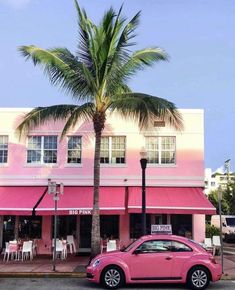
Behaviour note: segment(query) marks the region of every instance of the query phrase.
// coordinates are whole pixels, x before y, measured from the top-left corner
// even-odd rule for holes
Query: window
[[[146,149],[148,157],[148,163],[153,164],[175,164],[175,152],[176,148],[175,141],[175,137],[146,137]]]
[[[152,241],[147,241],[141,244],[141,245],[138,249],[142,251],[140,252],[146,253],[163,252],[170,251],[171,249],[171,241],[159,240],[150,240]]]
[[[39,239],[41,238],[42,226],[42,217],[40,216],[36,217],[28,216],[20,216],[19,219],[19,238],[26,239],[35,239],[35,238]]]
[[[45,164],[56,163],[57,161],[57,136],[29,136],[28,139],[27,159],[27,163]]]
[[[191,252],[192,250],[191,248],[184,244],[180,242],[176,241],[172,241],[171,250],[173,252]]]
[[[142,234],[141,229],[141,214],[130,213],[130,239],[135,239],[141,237]],[[151,232],[151,216],[150,214],[146,214],[146,228],[147,234],[150,234]]]
[[[67,163],[81,163],[81,137],[79,136],[70,136],[72,137],[68,137],[68,152]]]
[[[101,152],[100,161],[101,163],[112,164],[124,164],[125,162],[125,137],[123,136],[115,136],[113,137],[102,137],[101,140]]]
[[[146,253],[173,252],[191,252],[192,250],[191,248],[184,244],[180,242],[171,240],[150,240],[152,241],[147,241],[141,244],[138,248],[142,253]]]
[[[192,237],[192,215],[188,214],[189,215],[179,214],[172,214],[171,216],[171,220],[170,224],[172,225],[172,232],[173,234],[190,238]]]
[[[8,136],[0,136],[0,163],[7,163],[8,159]]]

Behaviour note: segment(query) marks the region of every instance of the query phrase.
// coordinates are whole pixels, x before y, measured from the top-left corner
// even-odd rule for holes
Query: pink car
[[[200,290],[205,289],[208,285],[210,281],[216,281],[220,279],[222,274],[222,270],[221,265],[216,262],[213,256],[197,243],[186,238],[172,235],[151,235],[142,237],[120,251],[114,251],[100,254],[93,259],[87,268],[87,278],[91,281],[102,284],[105,288],[112,289],[116,289],[120,287],[125,283],[187,283],[190,288]]]

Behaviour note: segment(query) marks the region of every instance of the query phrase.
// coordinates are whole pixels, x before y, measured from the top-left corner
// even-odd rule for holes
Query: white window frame
[[[126,136],[120,135],[116,135],[114,136],[103,136],[100,138],[108,138],[108,158],[109,162],[104,162],[100,161],[100,164],[103,165],[114,165],[116,166],[121,165],[125,165],[126,163]],[[124,149],[112,149],[112,147],[113,139],[119,137],[125,138],[124,139]],[[114,160],[118,157],[112,157],[112,153],[115,152],[120,152],[118,151],[123,152],[124,150],[124,162],[122,163],[112,162],[112,160]],[[101,147],[101,152],[104,151]],[[100,159],[104,157],[100,156]]]
[[[27,139],[27,152],[26,163],[29,165],[44,165],[57,164],[58,160],[58,136],[56,135],[29,135]],[[45,149],[45,138],[47,138],[48,137],[55,137],[56,139],[56,148],[51,149]],[[45,151],[51,151],[56,153],[56,162],[45,162],[44,159],[45,155]],[[40,138],[40,149],[29,148],[29,139],[32,138]],[[31,162],[29,162],[28,157],[29,151],[39,151],[40,153],[40,160],[36,161],[31,160]]]
[[[148,164],[153,165],[169,166],[176,165],[176,137],[174,136],[145,136],[145,147],[147,152]],[[174,147],[173,149],[169,149],[167,150],[162,148],[162,139],[165,138],[172,138],[174,141]],[[164,163],[162,163],[162,156],[163,152],[170,152],[174,153],[174,162]],[[155,147],[155,149],[151,150],[148,147],[148,139],[151,138],[152,138],[156,140]],[[151,162],[151,160],[149,160],[149,154],[150,152],[154,152],[156,156],[156,159],[158,159],[158,162]]]
[[[8,162],[8,153],[9,137],[6,135],[0,135],[1,138],[3,142],[1,143],[0,144],[0,150],[2,153],[2,158],[0,159],[0,163],[1,165],[9,163]],[[4,160],[5,158],[6,156],[6,161]]]
[[[67,136],[67,164],[72,165],[72,164],[77,165],[81,164],[82,162],[82,136],[76,135],[70,135],[72,136]],[[69,156],[69,152],[74,152],[72,151],[78,152],[80,153],[80,162],[69,162],[69,158],[72,158],[70,157]],[[79,138],[80,140],[80,144],[79,142],[80,148],[71,148],[70,150],[69,145],[70,138]],[[78,159],[79,159],[79,157],[73,157]]]

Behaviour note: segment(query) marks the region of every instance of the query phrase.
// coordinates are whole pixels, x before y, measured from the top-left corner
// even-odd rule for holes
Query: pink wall
[[[107,124],[105,129],[103,135],[122,135],[126,136],[126,164],[120,165],[101,165],[101,185],[136,185],[140,185],[141,175],[139,160],[139,153],[141,148],[144,144],[144,136],[176,136],[176,165],[168,166],[158,166],[148,165],[147,170],[147,185],[158,186],[204,186],[204,139],[203,110],[182,110],[182,114],[185,121],[185,129],[181,132],[176,132],[170,128],[154,128],[150,131],[146,132],[139,132],[138,128],[134,123],[113,117],[108,118]],[[59,182],[64,182],[65,185],[93,185],[93,175],[94,137],[91,124],[79,124],[69,135],[77,134],[82,136],[82,164],[76,165],[66,163],[67,149],[67,139],[65,138],[58,144],[58,163],[54,165],[34,165],[26,163],[26,139],[19,139],[14,132],[20,117],[25,110],[15,109],[2,109],[0,112],[0,135],[9,135],[9,163],[0,167],[0,185],[42,185],[47,184],[47,178],[55,178]],[[35,130],[29,133],[32,135],[59,135],[62,129],[62,124],[51,122],[51,123]]]
[[[129,232],[129,223],[130,217],[129,219],[129,214],[126,213],[125,215],[120,215],[119,226],[119,231],[120,235],[119,238],[121,242],[121,246],[126,246],[130,243]]]
[[[51,236],[51,227],[52,227],[51,223],[52,217],[50,216],[43,216],[42,219],[42,237],[39,241],[38,239],[38,254],[50,254],[52,253],[51,248],[52,243]]]
[[[201,243],[204,242],[205,236],[205,215],[201,214],[197,214],[199,215],[193,215],[193,236],[194,240]]]

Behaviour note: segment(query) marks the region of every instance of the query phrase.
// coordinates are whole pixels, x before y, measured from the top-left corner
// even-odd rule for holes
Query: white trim
[[[0,208],[0,211],[9,210],[17,210],[28,211],[32,211],[33,210],[33,206],[32,208]]]
[[[162,206],[146,206],[146,209],[183,209],[190,210],[188,209],[203,210],[210,210],[214,211],[216,209],[212,208],[196,207],[177,207],[173,206],[175,207],[164,206],[160,207]],[[143,208],[141,207],[143,206],[128,206],[128,208],[139,209]]]
[[[83,207],[79,208],[81,207],[73,208],[75,207],[71,208],[59,208],[58,206],[57,210],[59,211],[66,210],[91,210],[94,208],[89,208]],[[45,208],[36,208],[36,211],[53,211],[55,210],[54,206],[53,208],[48,208],[49,207]]]
[[[203,188],[205,184],[201,181],[197,182],[169,182],[165,183],[161,182],[161,183],[152,181],[154,182],[148,182],[148,187],[198,187]],[[41,180],[37,179],[31,180],[2,181],[0,178],[0,186],[34,186],[46,186],[47,184],[47,180]],[[131,181],[133,180],[126,181],[122,180],[114,181],[110,180],[112,181],[102,181],[100,185],[101,186],[124,187],[122,186],[135,187],[141,187],[141,180]],[[93,187],[93,180],[72,180],[72,181],[64,178],[60,178],[62,179],[56,178],[57,182],[63,182],[64,186],[86,186]],[[48,176],[48,178],[55,179],[54,177]]]
[[[32,180],[38,179],[42,180],[43,179],[47,182],[48,178],[55,179],[78,180],[76,179],[83,180],[91,180],[93,183],[93,175],[87,175],[85,176],[80,174],[76,175],[58,175],[50,174],[44,175],[37,174],[33,175],[0,175],[0,180],[8,179],[12,180],[13,179],[19,180],[26,179]],[[146,181],[151,180],[159,181],[160,180],[180,180],[178,181],[184,180],[203,181],[204,184],[204,176],[176,176],[178,175],[172,176],[165,176],[153,175],[148,177],[147,176]],[[141,175],[102,175],[102,180],[121,180],[126,179],[131,181],[136,180],[141,180]],[[47,167],[51,167],[51,164],[48,164]],[[40,167],[45,167],[40,164]],[[33,165],[36,167],[38,166]],[[30,167],[32,166],[27,166]]]
[[[78,207],[66,208],[62,208],[58,207],[57,209],[58,211],[69,210],[93,210],[93,208]],[[124,210],[127,208],[123,207],[103,207],[99,208],[99,210]],[[36,208],[36,211],[54,211],[54,207],[52,208]]]

